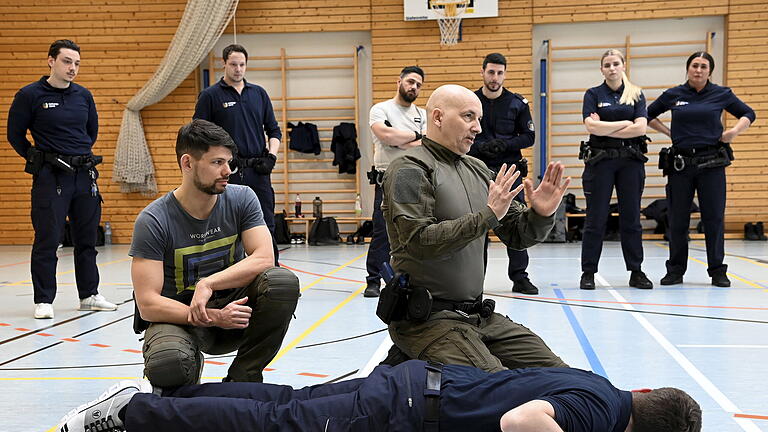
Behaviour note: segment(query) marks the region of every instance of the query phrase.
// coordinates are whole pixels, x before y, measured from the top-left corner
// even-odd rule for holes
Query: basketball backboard
[[[430,0],[404,0],[404,21],[435,20],[440,16],[430,8]],[[470,0],[466,11],[462,18],[473,18],[498,17],[498,0]]]

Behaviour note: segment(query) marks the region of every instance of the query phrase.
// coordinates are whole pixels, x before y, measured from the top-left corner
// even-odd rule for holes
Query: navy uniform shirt
[[[503,88],[501,94],[495,99],[489,99],[483,93],[481,88],[475,92],[482,104],[483,114],[481,121],[482,132],[477,135],[473,144],[470,148],[468,155],[479,158],[488,166],[493,169],[497,169],[504,163],[510,164],[522,158],[521,150],[534,145],[535,135],[534,126],[527,100],[522,96]],[[501,139],[504,143],[504,151],[500,154],[491,156],[479,151],[483,143],[493,139]]]
[[[28,151],[32,144],[26,137],[27,129],[31,132],[36,147],[43,151],[67,155],[89,155],[98,135],[98,117],[93,96],[86,88],[74,83],[63,89],[53,87],[47,82],[48,76],[43,76],[40,80],[24,87],[18,91],[9,110],[7,128],[7,138],[17,153],[26,159]]]
[[[553,406],[555,413],[555,420],[565,432],[623,432],[627,427],[631,413],[632,399],[631,393],[617,389],[605,378],[583,370],[567,368],[531,368],[500,371],[492,374],[472,367],[452,365],[446,365],[443,370],[440,398],[440,431],[484,431],[499,430],[500,419],[507,411],[533,400],[545,400]]]
[[[267,137],[281,139],[282,135],[274,114],[272,104],[266,91],[260,86],[246,82],[241,94],[222,80],[200,92],[193,118],[208,120],[225,129],[233,139],[238,149],[238,155],[245,158],[262,156],[266,148],[265,131]]]
[[[582,109],[583,119],[589,117],[591,113],[596,113],[600,116],[600,120],[609,122],[627,120],[634,122],[636,118],[648,117],[645,96],[641,93],[639,99],[632,105],[619,103],[625,87],[623,84],[615,91],[610,88],[604,81],[600,86],[594,87],[587,90],[584,96]],[[595,135],[590,135],[591,140]]]
[[[756,118],[754,111],[737,97],[728,87],[724,87],[708,82],[699,93],[687,83],[669,89],[662,93],[648,108],[649,119],[653,119],[668,110],[672,110],[671,135],[673,145],[682,148],[694,148],[717,145],[723,133],[723,126],[721,121],[722,111],[725,110],[737,118],[746,117],[753,123]]]

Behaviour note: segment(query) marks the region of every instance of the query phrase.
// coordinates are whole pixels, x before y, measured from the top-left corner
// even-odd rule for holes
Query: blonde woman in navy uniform
[[[588,89],[583,99],[583,115],[585,127],[590,134],[589,141],[582,146],[580,157],[586,162],[582,179],[587,205],[581,256],[583,274],[580,281],[580,289],[595,289],[594,276],[598,268],[606,222],[610,212],[609,207],[614,185],[618,196],[621,245],[627,270],[631,272],[629,285],[641,289],[650,289],[654,286],[641,269],[643,259],[642,228],[640,221],[640,204],[645,178],[644,162],[648,160],[643,154],[647,151],[645,134],[647,123],[646,101],[641,88],[631,83],[625,73],[625,61],[621,51],[610,49],[603,54],[600,68],[605,80],[602,85]]]
[[[668,178],[666,189],[670,219],[669,259],[666,263],[667,274],[661,280],[662,285],[681,284],[686,270],[688,253],[687,238],[690,221],[690,208],[695,190],[698,197],[702,223],[704,227],[709,275],[713,286],[730,287],[730,281],[726,275],[727,265],[723,264],[724,252],[724,216],[726,200],[725,168],[733,158],[730,142],[753,123],[756,117],[754,111],[744,103],[728,88],[711,83],[710,78],[716,64],[710,53],[696,52],[689,57],[686,64],[687,72],[687,82],[667,90],[649,106],[649,126],[672,138],[672,147],[660,154],[660,164]],[[739,120],[730,130],[724,130],[721,120],[723,109]],[[664,125],[657,117],[670,109],[672,113],[671,129]]]

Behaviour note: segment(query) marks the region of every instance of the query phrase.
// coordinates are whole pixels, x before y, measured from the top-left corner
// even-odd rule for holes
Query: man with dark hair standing
[[[264,219],[272,237],[273,251],[276,266],[278,264],[279,254],[274,236],[275,195],[271,183],[270,175],[276,163],[282,134],[275,117],[271,101],[266,91],[260,86],[247,82],[244,77],[247,65],[248,54],[243,46],[234,44],[224,48],[222,56],[224,65],[224,75],[219,82],[207,88],[200,93],[193,118],[207,120],[223,128],[231,136],[238,148],[236,159],[237,171],[231,178],[232,183],[247,185],[255,192],[261,205]],[[265,142],[265,133],[268,138]]]
[[[92,149],[98,135],[98,118],[94,98],[87,89],[73,82],[80,68],[80,47],[71,40],[57,40],[51,44],[48,54],[50,74],[18,91],[9,111],[6,137],[18,154],[27,160],[25,171],[33,175],[33,184],[31,194],[31,217],[35,235],[31,256],[31,271],[35,305],[34,318],[54,318],[53,302],[57,291],[56,274],[57,258],[56,253],[68,216],[70,222],[74,247],[75,274],[80,301],[79,309],[93,311],[116,310],[117,306],[98,293],[99,275],[96,260],[97,227],[100,221],[102,200],[96,181],[98,174],[95,165],[101,162],[101,157],[93,156]],[[33,134],[34,146],[26,138],[27,129]]]
[[[424,71],[416,65],[403,68],[397,81],[397,92],[393,98],[376,104],[370,110],[369,120],[374,146],[374,166],[368,174],[370,181],[375,187],[375,192],[372,217],[373,233],[369,247],[366,265],[368,274],[366,278],[367,286],[364,292],[364,297],[379,297],[381,282],[381,265],[390,260],[390,245],[387,237],[386,224],[381,210],[382,196],[381,186],[384,173],[392,160],[402,154],[404,150],[421,144],[421,137],[426,129],[426,111],[413,103],[418,96],[424,80]]]
[[[224,354],[234,350],[238,352],[228,371],[227,381],[262,381],[262,371],[278,352],[297,304],[299,293],[299,279],[286,269],[275,267],[270,238],[255,192],[244,185],[227,185],[231,170],[229,164],[237,150],[233,141],[224,129],[208,121],[197,119],[179,129],[175,151],[182,173],[181,186],[147,206],[137,217],[130,254],[133,258],[131,272],[137,308],[133,327],[138,333],[146,329],[143,349],[146,377],[156,386],[165,388],[197,383],[202,373],[203,353]]]
[[[492,171],[497,172],[503,164],[510,166],[514,163],[521,174],[514,186],[518,186],[527,175],[528,171],[527,161],[522,158],[521,150],[533,146],[535,137],[534,126],[527,100],[521,95],[514,93],[503,87],[506,69],[506,59],[501,53],[491,53],[484,58],[482,71],[483,87],[475,91],[483,106],[483,117],[481,121],[482,132],[476,136],[475,141],[468,154],[482,160]],[[528,253],[525,249],[517,250],[507,247],[508,263],[508,276],[513,283],[513,292],[537,295],[539,290],[531,282],[526,271],[529,261]],[[524,191],[514,199],[525,206]],[[487,267],[487,241],[485,254]]]
[[[605,378],[583,370],[563,368],[534,368],[502,371],[490,374],[471,367],[432,364],[421,361],[409,361],[395,367],[379,366],[368,377],[296,389],[280,385],[215,383],[156,391],[145,381],[122,381],[108,390],[98,399],[72,411],[61,420],[56,432],[81,432],[108,429],[99,427],[110,425],[113,431],[167,432],[227,430],[282,431],[368,431],[373,432],[398,431],[455,432],[478,431],[535,432],[701,432],[702,416],[700,405],[684,391],[671,387],[630,392],[617,389]]]

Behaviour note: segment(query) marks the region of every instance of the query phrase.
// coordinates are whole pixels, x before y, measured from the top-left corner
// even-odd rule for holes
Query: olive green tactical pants
[[[173,387],[198,383],[202,372],[203,353],[215,355],[225,354],[237,350],[237,354],[229,368],[227,379],[233,381],[263,382],[262,371],[278,352],[296,307],[299,295],[299,280],[289,270],[281,268],[272,268],[259,275],[250,285],[229,291],[211,299],[207,307],[221,309],[233,301],[248,296],[249,300],[246,304],[253,309],[248,327],[244,329],[224,329],[216,327],[199,327],[162,323],[152,323],[146,331],[143,349],[145,364],[145,375],[153,385],[160,387]]]
[[[454,311],[434,312],[426,322],[400,321],[391,323],[389,327],[390,336],[395,344],[411,358],[448,364],[465,365],[473,366],[492,373],[502,370],[529,367],[569,367],[558,356],[553,353],[540,337],[527,328],[496,312],[487,318],[482,318],[477,313],[466,317]]]

